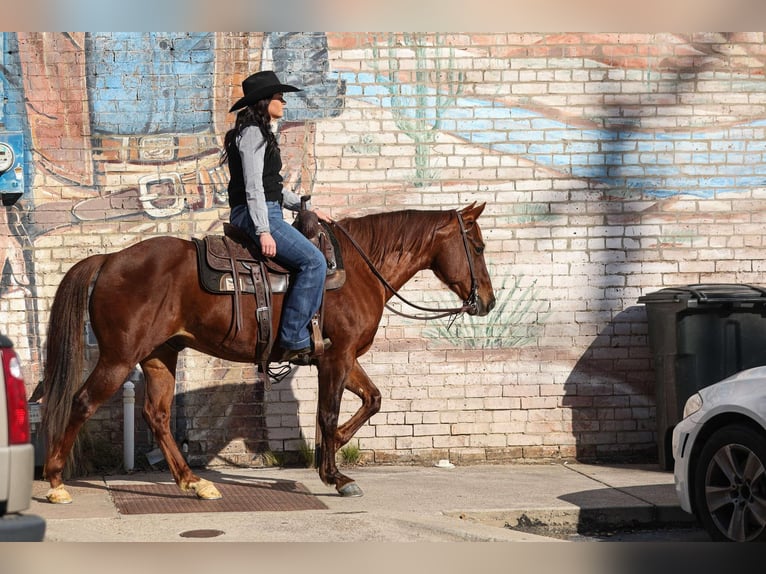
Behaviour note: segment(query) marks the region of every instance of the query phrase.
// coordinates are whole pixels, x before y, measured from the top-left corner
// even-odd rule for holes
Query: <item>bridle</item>
[[[453,320],[460,314],[466,312],[476,312],[478,304],[478,285],[476,280],[473,260],[470,254],[469,242],[464,222],[460,212],[455,210],[462,238],[471,277],[471,287],[470,294],[461,307],[447,308],[432,308],[421,306],[406,299],[386,280],[368,256],[343,226],[336,221],[333,225],[345,235],[380,282],[395,296],[406,304],[416,309],[433,314],[428,316],[407,314],[392,307],[386,302],[385,307],[396,314],[408,318],[420,320],[426,320],[437,319],[453,315]]]

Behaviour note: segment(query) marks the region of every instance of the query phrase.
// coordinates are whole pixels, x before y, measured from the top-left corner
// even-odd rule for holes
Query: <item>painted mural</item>
[[[688,115],[688,126],[681,123],[653,126],[658,117],[649,114],[661,104],[684,105],[684,94],[691,94],[708,82],[729,82],[732,88],[745,94],[761,92],[765,86],[760,51],[750,54],[748,44],[726,46],[741,57],[740,67],[732,71],[723,54],[698,42],[684,42],[683,35],[653,35],[652,43],[671,42],[678,44],[678,57],[661,59],[651,53],[626,56],[590,49],[576,50],[582,39],[573,36],[554,39],[572,47],[567,53],[560,52],[561,47],[547,39],[536,45],[530,71],[550,57],[561,60],[561,84],[573,79],[575,65],[591,70],[579,80],[595,84],[578,92],[585,103],[598,107],[604,93],[610,94],[616,118],[607,110],[592,110],[592,116],[567,116],[567,111],[544,103],[552,94],[514,96],[513,83],[489,80],[475,89],[483,94],[468,94],[465,88],[466,63],[473,63],[470,47],[459,48],[447,37],[426,40],[425,35],[404,34],[398,48],[390,36],[373,49],[377,67],[384,72],[337,71],[347,84],[347,95],[388,109],[398,119],[397,125],[412,137],[434,142],[436,133],[451,134],[491,152],[516,156],[540,166],[590,182],[593,186],[614,193],[637,191],[656,198],[687,194],[704,197],[766,184],[766,146],[761,139],[766,121],[761,117],[740,121],[733,107],[727,115],[728,125],[705,125],[705,117],[714,115],[715,109],[678,110],[679,115]],[[400,61],[414,51],[415,74],[401,74]],[[625,96],[626,88],[646,95],[638,101]],[[504,55],[512,61],[514,56],[529,57],[521,48]],[[718,41],[736,40],[738,35],[721,35]],[[732,102],[746,102],[749,98],[731,96]],[[497,61],[487,60],[493,70]]]
[[[285,82],[306,88],[289,96],[286,116],[279,126],[286,185],[312,194],[337,216],[404,207],[431,208],[488,200],[487,251],[498,291],[498,314],[425,327],[385,317],[385,338],[374,360],[393,384],[391,412],[359,435],[363,450],[413,454],[419,450],[491,452],[527,457],[651,449],[653,416],[652,375],[646,344],[646,317],[633,305],[640,294],[670,284],[712,281],[758,282],[766,264],[761,226],[766,175],[766,41],[761,33],[632,34],[318,33],[4,33],[0,34],[0,135],[23,136],[22,196],[0,212],[0,316],[30,365],[31,388],[39,377],[47,312],[59,275],[79,258],[163,232],[186,236],[216,231],[227,217],[226,170],[219,164],[221,139],[233,119],[227,112],[248,73],[273,68]],[[296,406],[276,422],[291,428],[311,428],[311,412]],[[443,297],[432,281],[418,279],[412,291],[425,298]],[[403,420],[441,426],[427,441]],[[306,399],[299,391],[285,399],[292,404]],[[214,419],[229,416],[223,403]],[[303,439],[291,429],[284,440]]]
[[[23,287],[34,301],[35,275],[30,251],[37,237],[63,232],[82,222],[106,222],[139,217],[158,220],[226,206],[227,174],[219,162],[220,136],[228,129],[227,102],[233,102],[242,79],[262,65],[263,52],[269,51],[267,66],[307,88],[296,96],[281,128],[288,184],[310,190],[315,166],[311,165],[313,121],[340,114],[343,83],[327,81],[327,51],[325,35],[271,33],[251,36],[208,33],[3,33],[3,92],[5,103],[0,114],[0,123],[7,132],[22,132],[27,142],[25,167],[27,183],[21,201],[4,212],[2,243],[4,269],[1,287],[4,292]],[[29,343],[39,359],[40,340],[36,336]],[[317,106],[316,98],[332,98],[333,106]],[[32,313],[27,322],[34,327],[38,318]]]

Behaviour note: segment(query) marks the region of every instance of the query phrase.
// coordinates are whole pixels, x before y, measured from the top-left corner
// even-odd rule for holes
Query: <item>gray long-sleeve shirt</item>
[[[266,143],[260,129],[256,126],[249,126],[244,128],[238,138],[237,143],[242,163],[248,211],[255,227],[256,234],[260,234],[270,232],[263,180],[263,175],[265,159]],[[299,195],[290,190],[283,188],[283,206],[289,210],[296,211],[300,208],[301,200]]]

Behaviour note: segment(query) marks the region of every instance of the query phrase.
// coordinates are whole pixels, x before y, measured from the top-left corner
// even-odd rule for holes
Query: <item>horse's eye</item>
[[[475,249],[475,251],[477,255],[481,255],[484,253],[485,247],[483,246],[476,246]]]

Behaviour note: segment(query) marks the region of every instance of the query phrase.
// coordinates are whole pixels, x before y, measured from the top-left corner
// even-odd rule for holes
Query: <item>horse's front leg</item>
[[[145,378],[146,395],[143,414],[145,420],[152,430],[155,438],[166,460],[177,485],[184,491],[193,491],[198,498],[208,500],[221,499],[221,494],[212,482],[199,478],[191,470],[179,449],[170,431],[170,416],[175,384],[175,372],[177,361],[177,352],[164,345],[141,363]]]
[[[354,415],[337,429],[335,441],[336,450],[342,448],[370,418],[380,410],[381,404],[381,395],[379,390],[372,382],[356,360],[346,381],[345,388],[357,395],[363,402]]]
[[[334,485],[338,493],[342,496],[361,496],[363,493],[353,480],[339,472],[336,465],[335,458],[339,445],[337,441],[338,433],[338,421],[342,396],[349,370],[330,364],[325,357],[320,361],[319,376],[318,409],[317,418],[321,435],[320,450],[320,458],[318,471],[321,479],[325,484]]]

